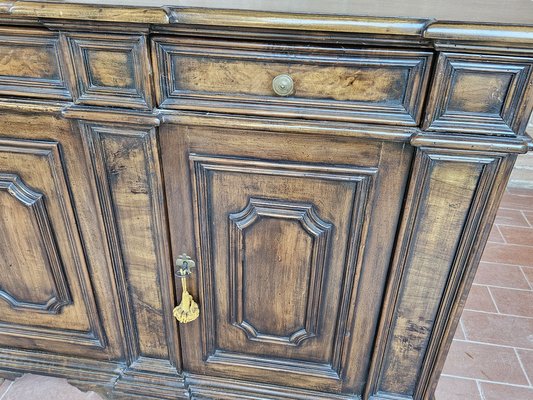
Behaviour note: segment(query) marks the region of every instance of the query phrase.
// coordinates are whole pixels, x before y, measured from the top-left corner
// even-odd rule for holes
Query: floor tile
[[[503,314],[516,315],[527,317],[533,317],[533,291],[528,291],[511,289],[495,288],[491,288],[490,291],[492,295],[499,312]]]
[[[497,384],[481,382],[480,384],[485,400],[529,400],[533,399],[533,388],[527,388],[517,387],[506,385]]]
[[[526,350],[518,349],[517,352],[518,356],[531,384],[533,384],[533,351],[531,350]]]
[[[511,265],[481,262],[479,265],[474,281],[475,284],[495,286],[505,287],[519,289],[529,289],[530,286],[520,267]]]
[[[521,317],[485,313],[465,310],[463,313],[462,319],[466,337],[472,341],[525,348],[528,349],[533,349],[533,319]]]
[[[507,264],[529,266],[533,266],[533,246],[527,246],[504,244],[492,243],[486,247],[482,257],[483,261]]]
[[[505,242],[512,244],[524,245],[533,246],[533,228],[518,227],[506,226],[500,226],[501,235],[505,238]]]
[[[528,381],[518,359],[513,349],[504,347],[486,345],[467,342],[454,341],[450,349],[443,371],[444,374],[469,378],[523,385],[527,385]]]
[[[465,309],[481,311],[493,312],[497,312],[497,310],[492,299],[487,286],[473,285],[470,291],[466,302]]]
[[[529,227],[530,225],[524,216],[521,212],[517,210],[499,209],[496,218],[495,223],[501,225],[509,225],[514,226]]]
[[[461,379],[453,377],[442,376],[439,381],[435,394],[435,400],[463,400],[467,399],[472,400],[481,400],[481,398],[476,382],[472,380],[465,379]]]
[[[15,380],[12,386],[1,400],[28,400],[32,399],[47,400],[87,400],[89,394],[82,392],[76,388],[68,384],[66,380],[29,374]]]
[[[507,192],[503,195],[502,201],[500,206],[503,208],[521,210],[530,210],[533,208],[531,202],[532,204],[532,197],[530,191],[527,191],[521,194],[515,194]]]

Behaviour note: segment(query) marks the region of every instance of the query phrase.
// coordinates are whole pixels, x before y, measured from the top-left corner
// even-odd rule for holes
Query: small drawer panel
[[[527,124],[527,116],[530,111],[527,100],[531,97],[531,81],[533,58],[507,57],[488,55],[484,56],[448,53],[441,53],[424,123],[424,128],[429,130],[478,134],[507,135],[522,134]]]
[[[44,30],[8,28],[10,29],[0,29],[0,95],[13,96],[21,96],[51,99],[70,99],[71,96],[66,86],[61,66],[59,52],[59,36]]]
[[[152,109],[152,97],[150,89],[150,72],[146,40],[144,36],[107,35],[89,34],[68,34],[67,39],[71,62],[74,97],[77,104],[128,108],[141,109]]]
[[[431,57],[431,53],[388,50],[362,50],[256,43],[242,43],[158,37],[154,39],[154,56],[159,74],[158,100],[161,107],[225,111],[237,110],[241,113],[288,116],[300,116],[355,121],[363,121],[417,125]],[[287,75],[292,79],[293,89],[286,95],[275,94],[272,81],[280,75]]]

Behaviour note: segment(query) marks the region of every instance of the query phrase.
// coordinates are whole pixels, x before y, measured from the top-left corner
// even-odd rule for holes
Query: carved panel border
[[[153,239],[156,261],[160,285],[162,304],[162,311],[170,361],[178,369],[180,364],[179,345],[176,322],[172,314],[172,309],[174,305],[172,274],[168,249],[162,184],[159,173],[160,168],[156,129],[143,126],[117,126],[112,124],[80,123],[87,157],[90,161],[93,170],[97,193],[104,221],[114,276],[118,290],[120,313],[124,324],[125,346],[128,363],[134,363],[139,367],[141,358],[154,360],[151,364],[156,365],[155,358],[143,357],[139,344],[139,335],[132,297],[133,294],[128,281],[121,236],[118,226],[117,205],[114,200],[109,177],[105,152],[105,137],[125,137],[138,140],[141,145],[146,162],[146,170],[149,192],[151,210],[149,210],[152,226],[155,235]],[[162,365],[169,362],[160,358]]]
[[[304,373],[322,378],[339,380],[346,358],[347,345],[349,341],[346,331],[353,321],[353,315],[349,314],[350,305],[355,301],[358,282],[355,278],[362,259],[365,226],[368,222],[365,217],[374,177],[377,172],[376,168],[361,168],[261,161],[194,154],[190,154],[189,159],[191,166],[194,195],[198,206],[194,209],[198,248],[197,252],[200,278],[200,297],[207,300],[203,303],[203,311],[200,316],[202,323],[202,358],[209,363],[251,366],[258,368],[272,368],[272,359],[266,359],[216,350],[215,345],[216,324],[215,319],[215,297],[213,291],[213,268],[211,239],[207,227],[211,226],[208,197],[209,193],[208,175],[211,171],[282,176],[303,176],[311,178],[338,181],[350,181],[356,183],[351,217],[350,234],[345,257],[344,276],[335,336],[330,363],[326,364],[287,360],[281,360],[275,368],[291,373]]]
[[[424,129],[442,132],[457,132],[471,134],[485,134],[513,136],[522,134],[528,122],[528,107],[530,113],[531,105],[528,94],[532,91],[531,81],[533,74],[532,59],[523,57],[483,56],[453,53],[442,53],[439,58],[431,96],[428,102],[428,111],[423,124]],[[449,106],[452,99],[453,91],[456,86],[458,73],[467,73],[473,76],[480,77],[486,74],[496,74],[509,77],[509,87],[501,87],[503,96],[501,109],[498,113],[476,112],[461,110],[449,110]],[[470,90],[476,90],[475,86]]]
[[[442,349],[449,345],[454,331],[450,327],[457,323],[462,307],[455,300],[463,296],[473,277],[496,210],[499,201],[494,198],[498,186],[504,182],[512,164],[508,164],[505,154],[452,149],[423,147],[418,149],[413,170],[407,202],[407,209],[399,235],[398,246],[392,266],[392,274],[387,288],[391,301],[384,308],[366,394],[373,399],[421,399],[431,392],[428,388],[434,385],[442,367]],[[421,224],[421,213],[426,209],[422,205],[427,201],[429,180],[434,167],[443,163],[457,163],[472,167],[479,166],[477,181],[471,192],[471,201],[464,209],[464,224],[461,232],[457,233],[456,245],[444,252],[451,261],[447,272],[445,287],[442,287],[442,297],[437,304],[433,304],[423,311],[424,315],[401,315],[404,320],[419,320],[418,325],[411,328],[415,337],[409,339],[409,354],[416,352],[416,359],[406,364],[407,354],[402,353],[400,342],[402,341],[401,328],[396,329],[402,297],[401,292],[406,284],[411,252],[417,241],[417,224]],[[403,364],[407,372],[401,381],[398,377],[389,379],[385,376],[387,357],[396,357],[395,364]],[[395,381],[398,387],[405,388],[398,392],[391,393],[383,387],[390,387],[391,380]],[[457,204],[448,204],[453,208]]]
[[[62,218],[62,224],[69,238],[68,247],[73,259],[75,271],[79,282],[91,330],[87,332],[61,330],[47,327],[40,327],[16,325],[8,323],[0,323],[0,330],[2,334],[40,340],[62,341],[100,349],[106,348],[107,343],[106,338],[97,308],[81,238],[76,226],[76,218],[73,207],[67,176],[61,155],[59,143],[54,141],[31,141],[12,139],[0,139],[0,151],[34,155],[46,158],[50,168],[58,201],[57,207],[61,210]]]
[[[19,60],[26,63],[33,62],[41,63],[41,65],[37,64],[37,68],[45,66],[49,68],[53,66],[57,69],[57,76],[53,78],[42,76],[10,76],[4,75],[0,76],[0,93],[4,95],[27,96],[49,99],[68,100],[72,97],[65,83],[65,75],[63,69],[63,65],[60,54],[59,40],[57,34],[52,34],[48,31],[27,30],[20,33],[15,29],[11,27],[12,31],[8,33],[4,30],[0,30],[0,43],[22,49],[45,52],[50,50],[51,59],[46,60],[42,59],[38,60]],[[14,56],[10,54],[6,57],[17,59],[17,55]],[[19,56],[26,53],[20,51]],[[16,34],[9,34],[12,32]]]
[[[79,34],[70,33],[65,36],[65,40],[70,53],[71,84],[76,104],[130,108],[144,110],[149,110],[152,106],[151,76],[147,48],[147,41],[145,35],[113,35]],[[98,60],[90,60],[89,53],[107,52],[121,54],[126,56],[128,65],[119,70],[120,65],[116,66],[115,71],[109,72],[109,79],[117,81],[126,77],[131,80],[131,87],[114,86],[110,83],[102,84],[98,82],[93,75],[91,68],[98,64]]]
[[[64,306],[73,302],[68,287],[55,237],[51,226],[50,221],[44,202],[43,194],[35,191],[27,186],[18,175],[7,173],[0,173],[0,190],[5,190],[17,200],[30,209],[33,225],[34,223],[40,233],[40,237],[47,259],[46,266],[48,270],[55,293],[50,297],[46,303],[34,303],[21,300],[17,300],[16,296],[0,288],[0,297],[9,303],[15,309],[38,311],[54,314],[59,313]]]
[[[249,339],[262,342],[271,342],[297,346],[305,340],[316,336],[318,323],[321,296],[328,243],[332,225],[320,219],[312,205],[251,198],[243,211],[229,215],[230,223],[229,245],[230,255],[230,292],[232,292],[230,309],[231,313],[230,319],[233,324],[243,330]],[[310,282],[314,283],[309,289],[304,323],[304,327],[288,336],[283,337],[261,333],[249,322],[244,319],[242,284],[244,262],[242,250],[244,248],[245,230],[263,216],[284,219],[293,219],[298,220],[301,226],[313,239],[310,273],[311,277]]]

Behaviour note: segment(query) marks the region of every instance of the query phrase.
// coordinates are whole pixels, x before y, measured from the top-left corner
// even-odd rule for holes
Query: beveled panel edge
[[[360,17],[337,15],[327,15],[287,13],[258,11],[179,7],[171,7],[171,23],[178,24],[235,27],[250,27],[257,28],[301,30],[358,33],[415,36],[421,35],[429,21],[425,19],[413,18]]]
[[[411,136],[410,144],[414,147],[423,147],[428,148],[433,147],[460,150],[466,150],[490,152],[524,154],[528,152],[528,146],[531,146],[531,139],[524,137],[498,137],[476,136],[467,134],[465,135],[456,135],[433,133],[419,133]]]
[[[509,44],[533,44],[533,26],[498,25],[500,26],[481,24],[467,24],[455,23],[435,22],[427,27],[423,35],[424,38],[435,40],[447,40],[497,42],[503,42]]]
[[[280,400],[305,400],[309,399],[322,400],[361,400],[360,396],[327,393],[310,390],[288,387],[276,386],[263,383],[253,383],[227,378],[209,376],[193,374],[188,374],[185,379],[192,400],[197,399],[212,398],[209,396],[216,396],[217,399],[224,400],[233,400],[237,397],[244,400],[255,400],[264,399],[266,395],[271,395]]]
[[[115,6],[92,4],[56,3],[46,2],[21,1],[15,1],[7,3],[0,4],[0,12],[19,17],[48,18],[101,21],[114,22],[123,22],[153,24],[165,24],[170,23],[169,14],[163,7],[147,7]]]
[[[209,113],[190,112],[169,110],[161,110],[159,114],[162,123],[167,123],[200,126],[208,126],[222,128],[232,128],[246,130],[266,130],[271,132],[305,134],[329,135],[351,137],[365,139],[377,139],[387,141],[393,141],[408,142],[413,134],[420,132],[417,128],[405,127],[370,125],[355,123],[328,121],[316,121],[312,120],[254,117],[238,115]]]

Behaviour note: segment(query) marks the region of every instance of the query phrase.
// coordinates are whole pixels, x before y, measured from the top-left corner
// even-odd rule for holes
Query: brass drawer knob
[[[280,96],[288,96],[293,93],[294,89],[294,84],[293,80],[290,76],[285,74],[282,74],[275,77],[272,82],[272,86],[275,93]]]
[[[176,260],[176,268],[175,273],[177,277],[181,278],[182,290],[182,298],[180,304],[174,308],[173,313],[174,316],[179,322],[184,323],[192,322],[198,318],[200,313],[198,304],[193,299],[187,289],[187,277],[192,273],[191,269],[195,267],[195,263],[189,256],[184,253]]]

